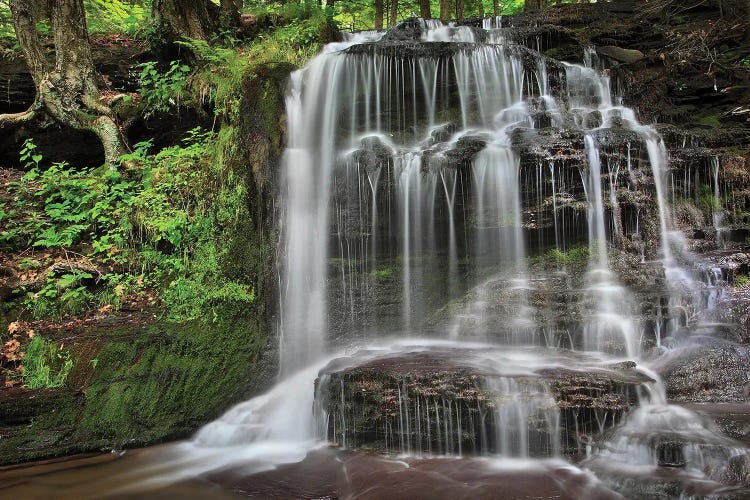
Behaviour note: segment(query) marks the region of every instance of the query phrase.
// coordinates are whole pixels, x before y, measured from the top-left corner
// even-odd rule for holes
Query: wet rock
[[[366,43],[354,45],[346,49],[346,52],[350,54],[380,55],[388,57],[405,58],[443,58],[450,57],[459,52],[472,50],[476,48],[475,44],[460,42],[421,42],[407,43],[400,41],[378,41],[380,42]]]
[[[725,276],[730,276],[734,277],[743,274],[747,274],[750,264],[750,254],[738,252],[721,258],[718,260],[717,264]]]
[[[33,390],[21,388],[4,388],[0,393],[0,425],[4,433],[11,432],[12,426],[28,425],[41,415],[45,413],[54,412],[68,404],[80,404],[84,398],[82,394],[66,389],[39,389]]]
[[[413,457],[401,457],[397,460],[385,459],[377,455],[340,450],[325,449],[312,451],[300,462],[281,465],[270,470],[248,475],[246,469],[225,469],[208,474],[208,479],[212,485],[220,485],[227,491],[242,491],[244,495],[254,498],[378,498],[386,499],[447,498],[464,500],[491,498],[558,498],[562,500],[593,498],[601,500],[615,500],[621,497],[601,484],[590,474],[574,467],[561,467],[555,462],[542,462],[525,465],[481,458]]]
[[[634,131],[630,129],[618,127],[612,128],[598,128],[590,133],[595,139],[600,147],[605,147],[609,150],[614,150],[624,148],[627,152],[627,145],[639,145],[643,139]]]
[[[681,349],[659,366],[658,371],[664,378],[668,398],[673,401],[682,402],[734,402],[746,400],[745,388],[749,378],[750,355],[747,347],[732,343],[715,340],[710,340],[704,345]]]
[[[551,128],[539,130],[518,127],[512,132],[511,141],[514,148],[522,154],[522,162],[527,159],[564,160],[581,160],[585,157],[584,136],[582,131],[570,129],[555,129]]]
[[[619,62],[627,64],[631,64],[642,60],[645,56],[641,51],[633,49],[627,49],[615,46],[596,47],[597,54],[604,56]]]
[[[458,130],[458,126],[454,123],[448,123],[439,126],[432,130],[430,134],[431,139],[434,143],[445,142],[449,140],[456,132]]]
[[[397,23],[394,27],[389,28],[381,40],[384,42],[405,41],[415,41],[420,40],[424,31],[424,22],[417,18],[410,18]]]
[[[746,487],[750,487],[750,454],[744,453],[731,458],[723,471],[721,475],[721,482],[728,484],[740,484]]]
[[[655,445],[656,453],[657,465],[664,467],[685,467],[686,461],[683,449],[684,443],[680,441],[666,440],[659,440]]]
[[[625,412],[637,405],[636,386],[652,381],[636,369],[632,362],[581,371],[563,368],[540,369],[535,374],[501,376],[480,368],[467,360],[474,355],[467,351],[438,351],[392,355],[359,363],[349,359],[336,360],[322,370],[316,384],[316,405],[326,414],[327,434],[330,440],[349,448],[372,448],[392,452],[402,451],[465,454],[493,452],[527,453],[533,456],[550,456],[556,449],[564,454],[575,453],[580,449],[579,435],[591,436],[615,424]],[[528,449],[517,449],[521,442],[528,442]]]
[[[374,169],[378,167],[386,165],[390,162],[393,152],[388,146],[386,146],[380,138],[376,136],[370,136],[362,139],[360,144],[361,148],[352,154],[352,159],[367,169]]]
[[[470,162],[476,155],[478,153],[486,147],[487,139],[481,136],[463,136],[456,141],[455,145],[445,153],[445,156],[448,160],[450,164],[455,166]]]

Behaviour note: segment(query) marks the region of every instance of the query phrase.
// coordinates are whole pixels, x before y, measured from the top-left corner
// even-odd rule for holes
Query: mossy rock
[[[9,463],[76,452],[144,445],[187,436],[199,426],[216,417],[230,406],[262,388],[268,380],[262,376],[269,373],[266,324],[263,316],[248,315],[213,323],[200,321],[184,324],[161,322],[131,330],[96,330],[95,326],[82,334],[87,340],[71,347],[79,365],[94,366],[90,382],[78,392],[74,389],[24,391],[3,401],[4,435],[0,442],[0,463]],[[93,341],[102,346],[99,351],[87,349]]]

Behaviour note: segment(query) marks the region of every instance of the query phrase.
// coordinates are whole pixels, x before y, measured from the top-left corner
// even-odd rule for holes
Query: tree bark
[[[73,128],[90,131],[96,134],[103,144],[106,162],[111,166],[116,165],[120,156],[126,151],[113,111],[101,102],[97,82],[97,75],[93,62],[86,24],[83,0],[11,0],[10,5],[14,20],[14,26],[22,53],[25,58],[35,84],[37,93],[35,101],[27,112],[0,116],[0,130],[15,127],[43,115]],[[37,23],[48,18],[51,24],[56,57],[54,67],[47,61],[44,44],[36,28]]]
[[[495,17],[498,17],[500,15],[499,0],[493,0],[493,13]]]
[[[398,13],[398,0],[390,0],[389,26],[393,26],[397,23]]]
[[[240,16],[243,2],[241,0],[220,0],[220,25],[222,29],[229,30],[239,27],[240,22]],[[332,0],[328,1],[332,4]]]
[[[374,25],[375,29],[383,29],[384,0],[374,0],[374,7],[375,11],[374,20]]]
[[[217,28],[220,13],[215,4],[208,0],[152,0],[152,17],[161,37],[169,43],[186,38],[205,40],[209,40]],[[222,8],[226,2],[222,1]]]
[[[547,0],[525,0],[524,12],[539,11],[545,9],[547,5]]]
[[[464,16],[464,0],[455,0],[456,14],[456,19],[462,19]]]
[[[420,16],[424,19],[431,19],[431,17],[430,0],[420,0],[419,5],[420,3]]]
[[[444,21],[449,21],[452,16],[453,4],[452,0],[440,0],[440,19]]]

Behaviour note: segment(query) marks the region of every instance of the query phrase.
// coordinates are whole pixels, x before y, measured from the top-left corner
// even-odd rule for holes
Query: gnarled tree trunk
[[[106,162],[111,166],[116,164],[120,155],[125,152],[123,140],[112,110],[100,100],[96,73],[90,48],[83,4],[83,0],[11,0],[10,5],[14,21],[14,26],[21,50],[29,68],[37,90],[36,98],[30,109],[23,113],[0,115],[0,131],[18,126],[45,115],[72,128],[91,131],[96,134],[103,144]],[[51,25],[56,56],[54,66],[47,60],[45,46],[36,28],[37,24],[48,18]]]

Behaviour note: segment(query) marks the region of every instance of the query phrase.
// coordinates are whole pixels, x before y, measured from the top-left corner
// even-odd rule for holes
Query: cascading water
[[[351,449],[370,446],[407,456],[482,455],[518,459],[588,455],[587,466],[607,476],[615,463],[643,467],[688,464],[690,478],[710,478],[738,448],[694,413],[668,404],[659,376],[624,359],[640,361],[646,349],[698,319],[707,305],[689,265],[694,261],[675,228],[668,203],[668,153],[655,128],[639,124],[634,112],[611,95],[610,82],[590,49],[583,65],[557,63],[526,47],[506,42],[513,38],[497,17],[477,27],[446,25],[438,21],[409,20],[387,33],[365,32],[329,46],[305,68],[292,74],[287,101],[289,141],[283,160],[283,266],[280,345],[282,382],[267,395],[241,404],[202,430],[179,450],[205,459],[191,461],[179,474],[200,473],[237,460],[252,461],[258,470],[297,460],[326,441]],[[656,200],[659,260],[648,264],[664,275],[663,300],[650,330],[637,312],[633,292],[619,281],[612,256],[626,240],[646,260],[639,213],[627,202],[649,189]],[[557,255],[553,271],[534,273],[532,263],[550,251]],[[641,168],[650,169],[654,186],[637,186]],[[570,273],[576,263],[570,255],[586,255],[581,277]]]

